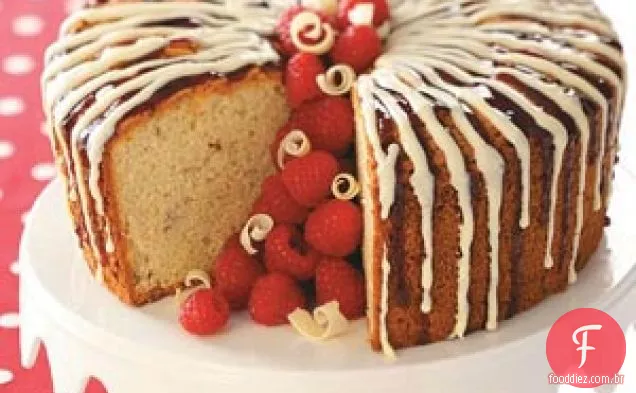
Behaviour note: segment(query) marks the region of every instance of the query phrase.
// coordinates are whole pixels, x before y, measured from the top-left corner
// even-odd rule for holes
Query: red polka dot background
[[[39,78],[42,68],[42,54],[46,45],[55,38],[60,21],[65,16],[66,0],[0,0],[0,393],[51,393],[52,389],[46,355],[43,350],[35,368],[30,370],[23,369],[20,364],[18,343],[20,320],[18,305],[19,266],[17,262],[19,240],[28,211],[38,193],[56,174],[41,107]],[[96,382],[90,384],[88,392],[95,393],[105,391]]]

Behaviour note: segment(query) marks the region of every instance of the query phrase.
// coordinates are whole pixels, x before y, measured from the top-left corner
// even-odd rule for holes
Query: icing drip
[[[470,193],[470,178],[465,168],[464,161],[458,146],[436,117],[432,103],[406,85],[400,82],[387,71],[379,70],[373,74],[379,86],[383,88],[395,91],[405,98],[415,113],[427,126],[427,130],[437,146],[442,150],[446,158],[451,184],[457,192],[461,218],[459,238],[460,242],[460,255],[458,263],[458,310],[455,328],[451,337],[462,337],[466,329],[469,311],[468,294],[471,252],[470,247],[472,243],[474,227]],[[377,97],[386,107],[397,125],[402,145],[409,156],[413,161],[416,168],[422,165],[421,158],[423,151],[410,126],[407,115],[400,109],[396,100],[384,90],[378,89],[375,93]],[[432,198],[433,181],[430,172],[426,166],[428,178],[425,184],[412,183],[425,212],[433,205]],[[429,231],[428,236],[431,236],[431,211],[424,214],[428,221],[424,227]],[[419,189],[415,186],[426,186],[429,188]],[[412,157],[409,150],[415,150]],[[427,250],[427,255],[432,251]]]
[[[358,91],[361,98],[361,109],[364,114],[364,124],[365,132],[373,149],[374,158],[378,166],[379,198],[381,209],[381,217],[384,221],[388,218],[395,196],[395,186],[396,180],[395,165],[399,152],[399,146],[395,144],[390,145],[386,154],[383,151],[381,146],[376,123],[377,120],[373,98],[373,81],[367,76],[361,76],[358,81]]]
[[[386,356],[393,358],[395,357],[395,352],[389,340],[387,327],[386,324],[389,306],[388,303],[388,285],[390,270],[390,264],[388,260],[387,251],[385,247],[382,259],[382,287],[381,296],[380,325],[380,341],[382,350]]]
[[[385,155],[381,145],[378,132],[375,101],[373,93],[374,87],[372,78],[368,76],[362,76],[358,79],[357,90],[360,100],[360,108],[364,115],[362,116],[364,132],[372,148],[374,159],[377,165],[377,177],[379,192],[380,216],[383,221],[389,217],[390,210],[394,202],[396,181],[395,164],[401,148],[396,144],[392,144],[388,147],[388,151]],[[385,355],[395,358],[395,353],[389,341],[386,321],[389,305],[388,281],[390,272],[390,264],[387,253],[385,244],[381,264],[381,285],[379,327],[380,344]]]
[[[422,264],[422,303],[421,308],[424,313],[430,312],[432,307],[430,292],[433,281],[433,268],[432,264],[433,250],[432,236],[434,188],[434,179],[429,167],[427,158],[413,129],[406,114],[399,107],[396,101],[385,91],[376,88],[375,94],[386,108],[397,125],[401,144],[406,154],[415,167],[410,179],[410,183],[417,198],[422,208],[421,215],[421,230],[424,247],[424,256]],[[388,72],[379,71],[374,74],[374,79],[379,86],[399,91],[397,87],[399,82]]]
[[[386,45],[386,53],[376,61],[376,72],[360,78],[357,89],[361,99],[362,119],[380,171],[386,159],[377,139],[375,107],[385,107],[398,129],[401,146],[414,168],[410,182],[422,210],[422,237],[426,252],[422,262],[422,312],[427,313],[434,307],[429,296],[433,275],[430,253],[433,248],[431,228],[434,180],[422,148],[414,135],[413,126],[394,94],[399,94],[411,107],[444,153],[454,186],[461,200],[462,182],[469,178],[457,145],[439,122],[432,108],[440,103],[449,109],[456,128],[473,148],[476,165],[484,180],[488,202],[488,217],[490,268],[486,329],[495,329],[498,319],[499,249],[500,214],[503,192],[504,161],[500,153],[486,142],[468,119],[467,113],[477,113],[493,126],[514,149],[520,164],[521,198],[519,225],[521,229],[528,227],[530,220],[530,144],[522,126],[514,118],[490,105],[494,93],[504,98],[549,135],[552,146],[552,171],[547,194],[548,219],[544,267],[553,268],[552,245],[555,236],[556,206],[565,151],[569,141],[565,120],[553,116],[527,96],[525,91],[500,79],[499,75],[509,75],[527,87],[540,93],[549,105],[554,105],[572,118],[580,145],[579,168],[575,202],[575,221],[568,272],[570,282],[577,280],[575,267],[583,224],[588,165],[594,165],[594,196],[591,206],[597,212],[608,202],[602,194],[603,184],[610,188],[610,168],[605,168],[602,158],[614,155],[619,112],[624,102],[624,77],[626,66],[620,51],[611,44],[617,38],[609,23],[590,1],[566,2],[536,0],[528,2],[507,2],[460,0],[451,2],[439,0],[426,1],[402,0],[394,2],[392,12],[392,30]],[[459,263],[458,309],[454,337],[463,334],[462,322],[467,316],[467,303],[463,303],[468,285],[470,250],[463,252],[472,242],[472,233],[468,229],[471,194],[464,194],[465,203],[459,202],[463,221],[459,229],[462,252]],[[600,112],[599,128],[591,129],[583,99],[593,103]],[[382,297],[386,295],[390,262],[385,254],[382,264]],[[606,84],[616,93],[617,105],[614,109],[599,84]],[[392,174],[378,174],[379,181],[395,181]],[[381,205],[385,208],[394,201],[381,195]],[[590,152],[593,130],[598,152]],[[380,326],[384,330],[386,314],[380,314]],[[594,163],[587,161],[592,153],[598,158]],[[383,298],[382,307],[387,307],[388,298]],[[383,220],[389,213],[383,209]]]

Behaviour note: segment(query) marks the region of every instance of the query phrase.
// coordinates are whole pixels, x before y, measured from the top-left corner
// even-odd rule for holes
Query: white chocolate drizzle
[[[459,0],[454,2],[403,0],[393,5],[391,27],[385,54],[376,61],[376,71],[360,77],[355,87],[362,115],[361,124],[376,166],[381,219],[386,220],[394,200],[395,174],[388,171],[387,156],[380,142],[377,118],[380,112],[387,113],[396,130],[399,142],[389,145],[402,152],[412,165],[411,186],[421,206],[424,256],[422,263],[422,312],[427,313],[436,307],[430,294],[433,277],[432,261],[428,258],[433,248],[431,231],[434,177],[430,172],[421,141],[414,137],[413,125],[401,106],[405,101],[444,154],[451,183],[456,190],[462,221],[459,231],[461,251],[458,255],[458,307],[453,337],[463,335],[468,314],[467,289],[469,284],[470,246],[473,237],[470,218],[472,196],[461,183],[470,178],[456,143],[440,123],[432,108],[440,107],[449,110],[454,126],[474,151],[475,164],[483,178],[488,200],[488,217],[490,268],[486,329],[495,329],[498,321],[499,243],[505,162],[501,153],[491,145],[469,120],[469,116],[477,114],[491,124],[514,149],[520,165],[521,201],[518,227],[523,231],[538,213],[530,210],[530,190],[531,178],[529,137],[510,112],[497,110],[491,103],[495,94],[534,121],[534,127],[545,132],[552,144],[550,176],[547,189],[547,212],[544,267],[550,269],[556,267],[556,254],[552,256],[553,240],[567,235],[555,233],[556,209],[560,183],[570,176],[578,177],[578,188],[568,192],[573,194],[575,219],[572,242],[564,245],[572,249],[568,260],[559,262],[559,270],[567,269],[570,283],[576,280],[576,264],[586,204],[596,212],[606,206],[611,182],[611,168],[603,164],[604,158],[615,156],[619,114],[624,102],[625,64],[621,52],[611,44],[616,36],[606,18],[601,15],[591,1],[542,1],[508,2]],[[392,264],[386,245],[381,264],[379,335],[383,350],[391,352],[384,319],[389,311],[388,279]],[[564,173],[564,157],[571,137],[577,137],[580,145],[578,170],[575,174]],[[584,196],[589,165],[593,165],[594,198],[587,201]],[[542,106],[546,103],[571,117],[571,123],[550,114]],[[593,103],[601,119],[594,125],[583,100]],[[599,85],[604,84],[613,91],[615,103]],[[596,137],[596,152],[591,151],[591,138]],[[535,104],[529,93],[542,95]],[[518,82],[512,84],[502,76],[510,76]],[[587,160],[593,154],[597,157],[593,163]]]

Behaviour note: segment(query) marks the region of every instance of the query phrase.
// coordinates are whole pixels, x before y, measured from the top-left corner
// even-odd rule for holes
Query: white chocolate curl
[[[354,70],[351,66],[344,64],[338,64],[333,66],[324,74],[318,75],[316,78],[317,84],[324,93],[331,96],[339,96],[348,93],[351,89],[356,79],[356,74]]]
[[[281,142],[277,154],[277,163],[280,169],[284,167],[285,156],[288,155],[295,157],[303,157],[310,153],[311,149],[311,143],[305,133],[298,129],[294,129],[285,136]]]
[[[271,216],[264,214],[256,214],[249,219],[240,234],[240,242],[244,249],[251,255],[257,254],[258,250],[253,247],[252,242],[253,241],[259,242],[264,240],[274,227],[274,221]]]
[[[335,40],[335,30],[327,23],[323,23],[320,17],[316,13],[308,11],[303,11],[293,18],[290,27],[292,42],[300,51],[317,55],[322,55],[328,52],[334,44]],[[303,43],[303,37],[317,42],[311,44]]]
[[[185,289],[177,288],[175,295],[177,306],[179,306],[193,293],[200,289],[207,288],[207,289],[211,288],[211,282],[209,274],[202,270],[196,269],[189,272],[184,280]]]
[[[343,200],[352,200],[359,194],[360,190],[360,186],[355,177],[350,174],[346,173],[341,173],[335,177],[332,186],[332,192],[336,199]],[[342,192],[341,188],[346,185],[346,189]]]
[[[336,16],[338,9],[338,0],[303,0],[302,3],[305,7],[318,11],[320,11],[326,15],[331,16]]]
[[[360,3],[350,10],[348,14],[348,18],[352,25],[363,26],[361,25],[372,26],[373,24],[374,14],[375,10],[375,6],[370,3]]]
[[[288,315],[288,320],[294,329],[303,336],[311,340],[324,340],[341,335],[347,331],[349,326],[349,322],[339,310],[339,304],[336,300],[316,308],[313,312],[313,315],[304,309],[298,308]]]

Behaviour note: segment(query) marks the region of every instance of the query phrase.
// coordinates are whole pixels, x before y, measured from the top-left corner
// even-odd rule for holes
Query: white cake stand
[[[502,325],[498,332],[473,334],[465,339],[402,351],[397,361],[391,362],[371,351],[365,340],[364,322],[357,323],[348,335],[340,339],[320,344],[305,341],[288,327],[263,328],[250,323],[245,316],[233,317],[230,330],[225,334],[207,339],[196,339],[183,333],[177,323],[175,306],[172,299],[140,309],[124,306],[94,281],[82,260],[64,205],[61,182],[53,182],[38,199],[27,223],[21,247],[21,344],[23,366],[33,366],[41,341],[46,347],[52,370],[55,393],[81,393],[90,376],[101,380],[110,393],[253,392],[268,393],[293,392],[315,393],[348,392],[457,393],[461,392],[516,393],[556,392],[557,388],[547,386],[548,367],[544,347],[548,329],[557,318],[569,310],[580,307],[596,307],[611,313],[626,329],[636,318],[636,207],[636,177],[618,168],[611,216],[613,221],[599,250],[588,268],[581,274],[579,282],[565,294],[556,296],[532,310]]]

